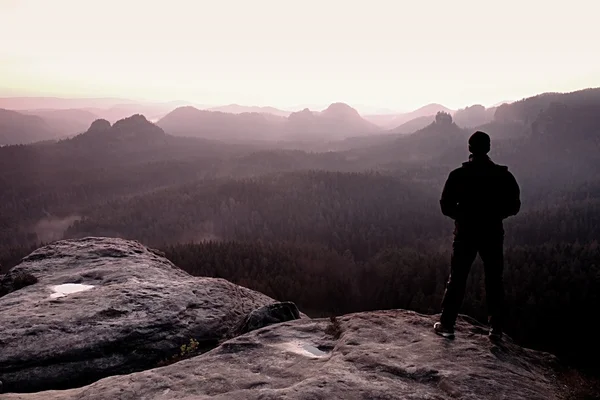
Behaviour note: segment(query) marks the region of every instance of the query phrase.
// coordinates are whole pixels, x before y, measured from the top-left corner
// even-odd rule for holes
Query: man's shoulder
[[[498,172],[499,173],[503,175],[508,175],[512,174],[509,172],[508,166],[505,165],[495,164],[495,167]]]
[[[511,184],[509,183],[515,181],[515,178],[513,174],[509,171],[509,167],[505,165],[503,165],[495,164],[495,175],[500,178],[502,182],[506,185],[507,185]]]

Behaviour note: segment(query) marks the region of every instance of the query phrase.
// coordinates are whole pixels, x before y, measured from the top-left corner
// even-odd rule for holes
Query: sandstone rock
[[[63,241],[41,248],[30,255],[3,277],[0,287],[10,287],[9,293],[0,298],[0,379],[6,392],[28,392],[56,388],[78,387],[108,376],[149,369],[178,352],[179,347],[194,338],[206,349],[213,348],[254,309],[275,302],[268,297],[220,279],[192,277],[159,255],[136,242],[104,238],[87,238],[82,240]],[[34,276],[38,281],[28,286],[14,286],[14,276]]]
[[[341,334],[336,341],[329,328],[332,321],[303,319],[270,326],[230,340],[208,353],[165,367],[124,376],[109,377],[84,388],[24,395],[4,395],[6,400],[71,400],[204,399],[241,400],[254,399],[430,399],[469,399],[554,400],[560,398],[553,368],[554,356],[521,348],[507,338],[498,344],[491,343],[486,335],[486,330],[466,319],[459,320],[456,340],[448,340],[437,336],[431,331],[435,318],[404,311],[380,311],[350,315],[339,318]]]

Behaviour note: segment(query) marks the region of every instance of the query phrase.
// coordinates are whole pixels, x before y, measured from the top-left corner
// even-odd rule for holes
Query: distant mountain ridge
[[[287,135],[296,140],[311,139],[324,139],[329,140],[342,139],[358,135],[371,134],[380,130],[377,126],[361,117],[357,110],[344,103],[333,103],[321,112],[313,112],[307,109],[291,114],[285,129]]]
[[[90,111],[83,109],[37,109],[35,110],[27,110],[19,111],[23,114],[34,115],[41,117],[43,119],[56,130],[64,135],[72,135],[84,132],[87,128],[98,116]]]
[[[440,104],[432,103],[410,112],[394,114],[362,115],[355,109],[344,103],[332,103],[320,112],[307,108],[294,112],[273,107],[246,106],[235,104],[214,107],[194,106],[182,101],[137,103],[126,99],[108,98],[71,99],[48,97],[22,97],[0,98],[0,105],[13,107],[0,114],[0,145],[29,143],[73,136],[86,131],[91,122],[99,118],[107,120],[111,124],[137,114],[144,115],[148,121],[156,123],[169,133],[179,136],[187,136],[221,140],[250,141],[254,140],[263,141],[267,140],[301,142],[337,141],[376,134],[392,135],[413,133],[433,122],[438,112],[446,112],[452,115],[455,123],[462,128],[474,129],[480,127],[503,137],[517,137],[531,131],[530,125],[535,121],[539,114],[556,102],[572,107],[584,104],[595,104],[600,102],[600,89],[587,89],[569,93],[545,93],[509,103],[503,102],[499,106],[487,107],[477,104],[457,110],[452,110]]]
[[[0,145],[26,144],[44,140],[54,139],[59,135],[58,131],[42,118],[38,116],[25,114],[10,110],[0,109]]]
[[[115,124],[111,125],[109,121],[103,119],[99,119],[93,122],[87,131],[75,137],[71,140],[75,142],[80,141],[90,141],[97,142],[97,145],[109,145],[114,142],[132,142],[142,147],[155,140],[164,141],[166,137],[165,133],[161,128],[150,122],[142,115],[137,114],[130,117],[117,121]]]
[[[293,112],[279,109],[274,107],[266,106],[244,106],[236,104],[227,105],[214,107],[212,107],[205,110],[210,111],[217,111],[227,113],[237,114],[248,113],[258,113],[271,114],[277,116],[285,117],[289,116]]]
[[[271,114],[253,113],[245,113],[234,114],[215,111],[202,110],[192,107],[181,107],[168,114],[156,123],[168,133],[179,136],[191,136],[222,140],[269,140],[306,140],[335,139],[376,132],[380,129],[373,124],[363,119],[355,109],[343,103],[334,103],[321,112],[314,112],[308,109],[297,112],[290,113],[288,117],[282,117]]]
[[[160,162],[153,166],[159,175],[161,168],[167,168],[164,163],[168,163],[173,167],[184,161],[197,162],[205,167],[212,164],[215,153],[226,155],[237,151],[236,146],[198,138],[180,137],[169,135],[142,115],[137,114],[113,123],[103,119],[96,119],[85,132],[73,137],[37,145],[23,146],[22,152],[29,155],[23,158],[35,159],[36,168],[42,168],[51,172],[56,164],[78,165],[80,169],[100,168],[118,168],[117,166]],[[181,172],[188,176],[209,174],[209,169]]]
[[[0,107],[24,113],[39,115],[45,118],[60,119],[60,123],[68,128],[70,124],[76,127],[78,131],[69,133],[78,133],[96,118],[103,118],[108,120],[112,123],[135,114],[142,114],[153,120],[157,120],[178,107],[191,104],[190,102],[182,101],[153,102],[149,101],[139,101],[116,98],[66,98],[44,97],[9,97],[0,99]],[[81,118],[86,118],[84,126],[81,126]],[[94,117],[90,119],[88,115],[93,113]]]
[[[471,128],[483,125],[493,121],[497,107],[487,108],[482,105],[476,104],[456,111],[453,117],[456,124],[465,128]]]
[[[264,114],[254,113],[245,113],[235,114],[216,111],[201,110],[191,106],[176,108],[158,121],[157,125],[170,134],[178,136],[200,137],[218,140],[235,140],[266,139],[271,138],[274,134],[276,127],[284,122],[285,118],[273,116],[269,117]]]

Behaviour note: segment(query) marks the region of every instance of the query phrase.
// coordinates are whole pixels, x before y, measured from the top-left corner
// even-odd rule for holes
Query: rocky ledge
[[[14,400],[193,399],[274,399],[473,399],[549,400],[562,399],[553,368],[555,361],[554,356],[521,348],[507,338],[500,343],[490,343],[484,328],[464,318],[459,321],[457,338],[451,341],[432,334],[433,317],[397,310],[348,315],[333,321],[328,319],[302,319],[270,326],[233,339],[202,355],[168,366],[134,374],[107,378],[83,388],[30,394],[6,394],[3,399]]]
[[[257,308],[272,304],[274,300],[264,295],[219,279],[193,277],[176,267],[159,253],[132,241],[104,238],[88,238],[79,240],[62,241],[39,249],[26,258],[0,280],[0,392],[32,392],[41,390],[70,388],[88,384],[104,377],[149,369],[179,352],[180,346],[194,338],[200,350],[213,348],[244,324],[251,312]]]

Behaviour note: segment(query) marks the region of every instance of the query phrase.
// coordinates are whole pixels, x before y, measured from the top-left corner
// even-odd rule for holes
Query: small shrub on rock
[[[189,343],[181,345],[179,353],[174,355],[167,359],[161,361],[156,365],[159,367],[165,366],[187,359],[203,353],[217,346],[216,342],[209,342],[205,344],[201,347],[200,342],[194,338],[190,338]]]
[[[180,356],[185,358],[186,357],[192,356],[194,354],[198,352],[199,345],[198,341],[192,338],[191,338],[188,345],[185,344],[180,347]]]

